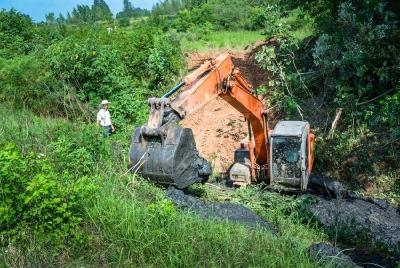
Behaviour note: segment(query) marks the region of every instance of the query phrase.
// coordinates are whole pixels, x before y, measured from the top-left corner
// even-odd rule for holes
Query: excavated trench
[[[232,222],[241,224],[249,228],[261,228],[274,234],[277,233],[273,225],[259,216],[251,210],[243,206],[231,203],[207,203],[193,196],[187,194],[171,186],[166,190],[166,196],[177,206],[182,209],[193,212],[203,218],[209,219],[213,219]]]
[[[400,210],[382,199],[365,198],[347,189],[343,184],[328,177],[322,176],[315,176],[310,179],[311,194],[314,194],[315,202],[309,205],[308,209],[314,219],[320,224],[327,234],[334,239],[345,248],[354,248],[348,254],[354,262],[365,267],[375,267],[379,266],[388,267],[397,267],[400,263]]]

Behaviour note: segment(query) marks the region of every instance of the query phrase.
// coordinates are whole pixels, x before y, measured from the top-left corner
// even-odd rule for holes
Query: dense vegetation
[[[285,111],[287,116],[308,119],[313,123],[320,137],[325,138],[330,127],[326,122],[326,116],[332,121],[337,107],[344,110],[337,132],[333,136],[319,140],[318,155],[318,163],[321,170],[330,171],[336,176],[351,183],[357,187],[363,186],[368,191],[380,191],[374,186],[387,183],[383,191],[390,195],[399,192],[399,159],[400,117],[399,102],[400,86],[398,78],[400,48],[398,44],[400,37],[399,18],[400,10],[396,2],[374,1],[365,1],[361,3],[349,1],[316,1],[300,3],[288,2],[279,6],[272,6],[268,8],[267,39],[273,38],[274,45],[265,47],[258,55],[259,62],[275,76],[270,83],[273,89],[271,93],[270,103]],[[293,24],[293,16],[303,16],[302,23]],[[283,10],[295,8],[295,12],[282,17]],[[312,26],[312,32],[306,29]]]
[[[250,231],[238,226],[202,220],[193,215],[181,212],[165,199],[163,190],[127,173],[127,151],[133,126],[142,123],[146,117],[148,96],[161,95],[185,73],[183,52],[190,50],[203,50],[204,46],[237,48],[241,44],[262,38],[268,41],[256,57],[259,64],[271,74],[271,82],[262,89],[278,117],[309,119],[318,136],[316,171],[325,171],[351,184],[357,190],[398,203],[400,199],[399,163],[400,135],[400,91],[399,70],[400,8],[395,1],[336,1],[248,0],[244,1],[206,0],[167,0],[155,6],[152,12],[136,8],[128,1],[123,1],[124,9],[114,17],[104,0],[95,0],[92,6],[80,5],[65,16],[48,14],[45,22],[34,23],[30,17],[15,10],[0,10],[0,264],[8,266],[106,265],[115,266],[296,266],[315,267],[304,251],[309,244],[328,238],[311,222],[305,220],[303,206],[309,199],[295,199],[261,191],[256,186],[238,190],[223,196],[206,186],[196,186],[206,200],[227,199],[252,207],[258,214],[274,223],[280,233],[275,236],[259,231]],[[117,134],[105,140],[92,123],[101,99],[109,99]],[[328,138],[328,132],[337,107],[344,110],[335,133]]]

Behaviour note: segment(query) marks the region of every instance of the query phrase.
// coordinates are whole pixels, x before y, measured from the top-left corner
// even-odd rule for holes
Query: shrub
[[[0,222],[0,235],[6,235],[14,239],[23,241],[28,238],[26,234],[33,235],[43,241],[56,245],[62,245],[66,243],[65,239],[73,238],[73,241],[82,242],[82,234],[78,228],[82,220],[83,210],[83,204],[96,188],[90,177],[81,177],[73,181],[69,180],[64,176],[55,172],[50,163],[44,156],[31,153],[24,156],[16,146],[8,143],[1,143],[0,148],[0,177],[1,185]]]
[[[267,25],[268,17],[268,13],[266,9],[262,7],[255,7],[251,9],[250,20],[248,27],[249,29],[254,30],[263,29],[267,28],[268,24]]]
[[[249,3],[244,3],[240,0],[224,0],[220,1],[212,0],[208,2],[212,13],[211,21],[217,29],[224,29],[233,30],[244,29],[249,23],[249,19],[251,12],[251,7]]]
[[[84,37],[80,35],[74,35],[50,47],[47,51],[46,56],[52,75],[56,78],[76,88],[78,95],[82,101],[89,102],[92,109],[96,109],[101,99],[109,99],[113,102],[117,117],[116,123],[131,122],[141,117],[146,110],[144,105],[134,105],[128,110],[124,110],[129,102],[146,102],[147,96],[159,94],[158,92],[167,87],[173,82],[182,65],[182,61],[178,53],[179,49],[172,41],[164,37],[154,37],[158,33],[149,27],[145,29],[137,29],[132,32],[117,31],[109,34],[99,31],[91,31]],[[122,97],[133,97],[135,98],[122,99]]]
[[[34,108],[34,103],[39,99],[43,98],[46,93],[44,89],[44,78],[43,80],[44,70],[42,65],[33,55],[23,56],[17,56],[12,59],[8,59],[0,58],[0,78],[1,82],[0,93],[1,99],[9,101],[17,105]]]

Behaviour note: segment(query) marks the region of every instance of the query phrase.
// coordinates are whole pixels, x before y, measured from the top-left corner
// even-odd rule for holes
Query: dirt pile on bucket
[[[184,192],[173,187],[169,187],[166,193],[167,197],[177,206],[181,208],[195,213],[203,218],[210,219],[214,219],[239,223],[251,228],[262,228],[274,234],[277,233],[273,225],[256,214],[251,210],[241,205],[229,203],[206,203],[193,196],[187,195]]]

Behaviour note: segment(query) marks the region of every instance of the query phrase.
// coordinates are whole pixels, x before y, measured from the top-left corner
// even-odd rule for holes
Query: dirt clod
[[[314,175],[310,177],[309,182],[309,188],[318,194],[326,196],[333,198],[343,198],[354,197],[354,193],[347,189],[347,187],[338,181],[333,179],[333,178],[321,175]]]

